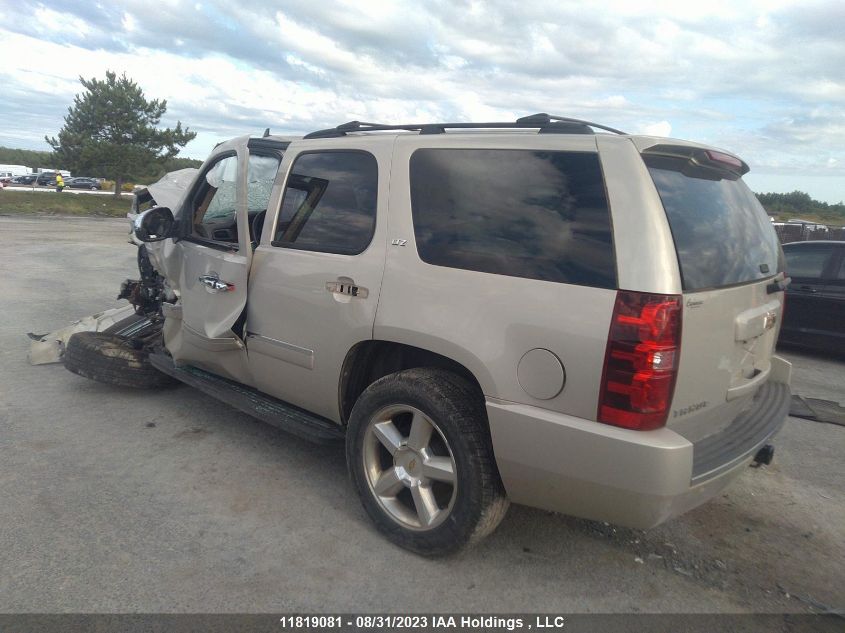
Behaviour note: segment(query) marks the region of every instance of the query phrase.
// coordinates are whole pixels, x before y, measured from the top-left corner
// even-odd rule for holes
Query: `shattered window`
[[[217,162],[205,173],[203,184],[194,196],[192,203],[193,211],[193,234],[201,238],[224,242],[237,242],[236,213],[237,183],[237,156],[229,156]]]
[[[205,219],[217,219],[234,215],[236,207],[237,181],[237,157],[231,157],[216,164],[206,176],[207,182],[215,191],[205,214]]]
[[[252,215],[266,210],[274,181],[280,161],[278,157],[253,154],[249,157],[247,195],[248,214]]]

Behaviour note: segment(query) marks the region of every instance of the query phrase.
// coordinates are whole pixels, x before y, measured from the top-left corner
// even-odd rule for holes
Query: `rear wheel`
[[[476,542],[493,531],[507,512],[508,504],[495,464],[481,397],[463,378],[446,371],[423,368],[402,371],[380,379],[368,387],[357,401],[350,417],[347,435],[347,459],[350,473],[364,507],[380,531],[396,544],[420,554],[431,556],[445,555]]]
[[[145,389],[161,388],[179,383],[175,379],[155,369],[148,359],[148,352],[143,349],[136,349],[131,340],[116,335],[99,332],[77,332],[68,341],[63,358],[65,367],[70,371],[84,377],[100,382],[118,386]]]

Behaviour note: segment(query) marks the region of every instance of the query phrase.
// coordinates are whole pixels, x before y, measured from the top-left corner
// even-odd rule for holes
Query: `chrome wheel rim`
[[[394,405],[380,410],[371,419],[365,432],[363,451],[363,466],[370,492],[384,512],[394,521],[405,528],[418,531],[432,530],[447,519],[453,508],[458,489],[456,466],[452,451],[444,435],[434,421],[421,411],[408,405]]]

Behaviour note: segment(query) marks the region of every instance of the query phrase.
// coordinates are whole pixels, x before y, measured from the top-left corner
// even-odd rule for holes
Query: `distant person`
[[[64,187],[64,181],[62,176],[61,173],[57,172],[56,177],[56,192],[61,193]]]

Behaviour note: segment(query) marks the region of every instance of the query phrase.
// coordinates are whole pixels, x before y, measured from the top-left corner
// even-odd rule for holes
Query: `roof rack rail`
[[[556,116],[543,113],[539,113],[519,118],[514,122],[458,123],[398,124],[396,125],[351,121],[332,128],[315,131],[305,135],[304,139],[344,137],[350,132],[396,131],[414,131],[420,134],[443,134],[448,129],[514,129],[537,128],[539,133],[593,134],[593,128],[624,135],[622,131],[603,125],[573,118]]]

